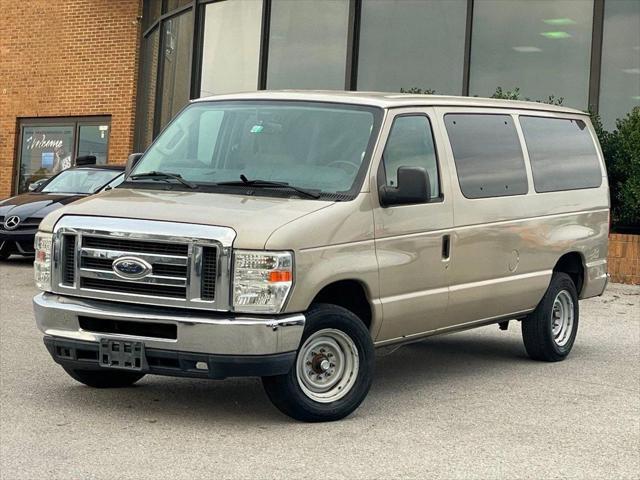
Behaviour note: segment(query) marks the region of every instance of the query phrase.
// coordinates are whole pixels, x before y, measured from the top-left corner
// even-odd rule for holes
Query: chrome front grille
[[[231,246],[235,233],[229,228],[150,221],[137,221],[126,219],[83,217],[63,217],[55,227],[54,283],[56,292],[96,298],[137,303],[218,310],[229,310],[229,279]],[[146,266],[146,271],[137,278],[128,277],[114,268],[114,261],[124,258],[132,258]]]
[[[85,248],[99,249],[103,250],[133,252],[150,254],[155,255],[167,255],[187,257],[188,253],[188,244],[178,244],[146,241],[142,240],[126,240],[118,238],[89,236],[83,239]]]
[[[62,238],[62,255],[63,259],[62,264],[62,282],[66,285],[73,286],[75,282],[76,270],[76,235],[64,235]]]
[[[119,293],[132,293],[154,297],[167,297],[186,300],[189,263],[189,245],[138,240],[126,240],[108,237],[88,235],[82,235],[81,239],[79,276],[80,280],[80,289]],[[112,266],[114,261],[123,257],[134,257],[148,262],[152,267],[151,273],[143,278],[132,280],[123,278],[115,272]],[[172,275],[157,274],[158,269],[162,270],[165,266],[176,268]]]

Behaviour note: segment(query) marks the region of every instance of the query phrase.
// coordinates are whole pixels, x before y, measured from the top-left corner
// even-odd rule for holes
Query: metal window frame
[[[465,37],[464,44],[463,71],[463,82],[461,95],[465,96],[469,96],[470,76],[471,50],[471,44],[473,24],[474,4],[474,0],[467,0],[466,15]]]
[[[605,0],[594,0],[593,11],[593,21],[591,43],[590,74],[589,79],[588,108],[590,112],[598,113],[599,109],[600,89],[601,72],[603,39]]]
[[[269,41],[272,5],[272,0],[263,0],[262,20],[261,27],[258,74],[257,87],[258,90],[265,90],[267,87],[267,75],[268,63]]]
[[[345,75],[345,90],[357,90],[358,63],[359,53],[360,32],[362,8],[362,0],[349,0],[347,42],[347,49]]]

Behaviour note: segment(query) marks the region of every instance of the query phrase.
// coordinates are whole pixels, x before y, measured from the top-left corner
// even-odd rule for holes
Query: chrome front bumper
[[[84,299],[42,292],[33,299],[36,321],[39,329],[47,336],[81,342],[98,342],[102,339],[119,339],[145,342],[147,348],[183,352],[191,352],[204,354],[237,356],[268,355],[297,351],[300,343],[306,318],[302,313],[282,316],[253,316],[211,313],[193,310],[125,304],[98,300]],[[80,327],[80,317],[118,321],[176,325],[177,338],[158,338],[107,332],[88,331]]]

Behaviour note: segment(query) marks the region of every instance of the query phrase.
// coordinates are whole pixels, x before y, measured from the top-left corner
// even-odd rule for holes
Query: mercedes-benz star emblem
[[[20,217],[13,215],[15,216],[10,216],[6,218],[4,224],[4,228],[7,230],[13,230],[17,228],[20,223]]]

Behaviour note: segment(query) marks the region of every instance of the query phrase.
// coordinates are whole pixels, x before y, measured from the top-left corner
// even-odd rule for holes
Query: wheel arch
[[[374,308],[371,299],[371,295],[365,283],[356,279],[341,279],[329,283],[321,287],[311,301],[310,305],[316,303],[327,303],[343,307],[350,311],[360,318],[370,332],[374,321]]]
[[[579,252],[573,251],[564,254],[558,259],[553,269],[553,272],[562,272],[568,274],[573,281],[579,296],[584,285],[585,275],[586,268],[583,255]]]

